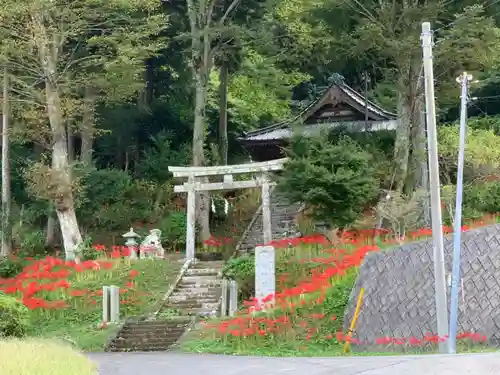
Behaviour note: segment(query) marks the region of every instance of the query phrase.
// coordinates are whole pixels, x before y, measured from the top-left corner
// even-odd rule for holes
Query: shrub
[[[13,258],[9,257],[0,258],[0,278],[10,278],[15,276],[20,273],[23,269],[25,265],[24,261],[17,257]]]
[[[237,281],[241,299],[246,301],[254,295],[255,285],[254,287],[255,279],[255,258],[252,254],[230,259],[225,265],[222,271],[223,277],[228,279]]]
[[[379,182],[375,177],[375,172],[371,162],[371,155],[360,148],[358,144],[346,137],[331,141],[325,133],[323,136],[310,138],[300,135],[293,136],[288,152],[289,160],[285,167],[280,184],[281,189],[292,202],[303,202],[308,206],[313,208],[313,216],[317,219],[336,227],[344,227],[353,223],[361,214],[366,207],[376,196],[379,190]]]
[[[29,313],[27,308],[19,301],[13,297],[4,294],[0,292],[0,337],[23,337],[25,334],[29,326]]]
[[[179,244],[181,244],[185,242],[187,220],[185,212],[175,211],[177,212],[172,212],[165,218],[161,222],[159,228],[162,232],[162,241],[166,242],[173,250]]]
[[[132,223],[149,221],[160,214],[170,202],[172,189],[170,185],[160,185],[154,182],[137,179],[133,179],[127,172],[114,169],[93,169],[83,172],[84,176],[81,181],[85,189],[77,196],[79,217],[83,218],[82,225],[88,228],[93,227],[111,229],[121,229],[125,227],[129,227]]]
[[[48,254],[48,250],[45,243],[46,239],[45,233],[41,230],[33,230],[33,228],[27,228],[28,230],[23,231],[20,246],[20,250],[18,256],[22,258],[31,257],[37,258],[46,256]]]
[[[9,359],[0,361],[0,374],[5,375],[97,375],[97,370],[95,365],[91,363],[87,357],[73,349],[68,345],[52,341],[35,339],[33,340],[14,340],[0,341],[0,352],[4,358]]]

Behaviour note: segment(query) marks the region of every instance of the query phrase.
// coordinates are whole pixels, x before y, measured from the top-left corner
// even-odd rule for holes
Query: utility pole
[[[461,110],[460,117],[459,146],[458,165],[456,189],[456,199],[454,229],[453,256],[452,277],[451,299],[450,306],[450,324],[449,329],[448,354],[456,354],[456,340],[458,320],[459,287],[461,255],[461,228],[462,212],[463,180],[464,157],[466,142],[467,111],[468,93],[468,84],[472,80],[472,76],[464,72],[461,76],[457,78],[457,82],[461,84]]]
[[[422,41],[425,90],[428,149],[430,193],[432,226],[435,290],[437,329],[438,336],[442,339],[447,338],[448,334],[448,314],[447,295],[445,275],[444,248],[442,226],[438,152],[435,105],[433,67],[432,40],[431,24],[425,21],[422,25],[422,33],[421,37]],[[446,342],[439,342],[439,353],[446,353]]]

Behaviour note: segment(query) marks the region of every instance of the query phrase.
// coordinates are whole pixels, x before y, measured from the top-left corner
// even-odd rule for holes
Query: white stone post
[[[196,232],[195,234],[196,220],[196,196],[195,181],[194,177],[189,177],[188,183],[189,189],[187,195],[187,216],[186,239],[186,260],[194,260],[195,256],[195,247],[196,245],[195,240]]]
[[[262,309],[263,299],[269,296],[275,294],[276,279],[275,274],[275,250],[273,246],[259,246],[255,248],[255,298]],[[265,303],[271,303],[274,301],[270,300]]]
[[[110,293],[110,322],[115,324],[119,323],[120,319],[120,300],[119,287],[117,286],[111,286],[109,287]]]
[[[262,191],[261,195],[262,203],[262,208],[263,230],[263,237],[264,245],[268,245],[272,240],[272,225],[270,205],[270,187],[269,180],[267,174],[264,174],[261,176],[262,180]]]
[[[103,286],[102,291],[103,291],[102,298],[102,322],[107,323],[109,323],[111,318],[110,313],[110,288],[107,286]]]
[[[228,280],[223,278],[222,282],[222,286],[221,305],[221,317],[223,317],[227,316],[228,312]]]
[[[237,309],[238,299],[238,286],[236,281],[235,280],[231,280],[229,284],[229,316],[235,316],[237,312],[238,308]]]

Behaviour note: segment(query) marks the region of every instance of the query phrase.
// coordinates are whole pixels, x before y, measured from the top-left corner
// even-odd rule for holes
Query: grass
[[[59,266],[53,267],[47,275],[23,273],[13,280],[21,280],[24,288],[12,294],[17,297],[26,299],[28,284],[33,283],[49,290],[37,290],[33,297],[51,302],[64,303],[63,308],[32,308],[25,302],[30,309],[30,324],[28,336],[64,340],[85,351],[100,351],[104,349],[110,335],[117,331],[117,326],[102,324],[102,300],[101,293],[103,285],[115,285],[120,287],[121,298],[120,313],[122,319],[151,313],[159,306],[171,282],[173,282],[181,266],[178,256],[171,256],[167,261],[116,259],[100,261],[102,266],[77,271],[69,267],[69,273],[59,278],[58,272],[66,268]],[[4,280],[0,287],[9,285],[9,280]],[[67,285],[53,287],[62,281]]]
[[[97,375],[97,371],[96,366],[89,361],[84,355],[78,352],[66,344],[54,341],[35,339],[27,340],[0,340],[0,374],[5,375]]]

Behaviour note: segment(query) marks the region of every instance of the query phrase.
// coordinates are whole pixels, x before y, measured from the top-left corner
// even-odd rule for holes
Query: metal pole
[[[444,249],[442,226],[440,188],[436,123],[434,88],[432,44],[432,36],[430,22],[424,22],[422,25],[422,42],[425,88],[427,129],[428,141],[428,154],[431,209],[435,284],[436,315],[437,321],[437,331],[439,338],[446,338],[448,331],[448,312],[445,276]],[[439,353],[446,353],[446,342],[439,342]]]
[[[466,141],[467,106],[468,84],[472,79],[465,71],[457,80],[461,85],[461,103],[460,126],[459,144],[458,165],[456,189],[456,199],[455,212],[454,231],[453,254],[452,279],[451,293],[450,312],[449,338],[448,343],[448,353],[452,354],[456,353],[456,341],[458,317],[459,289],[461,254],[461,226],[462,212],[463,180],[464,156]]]

